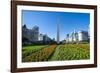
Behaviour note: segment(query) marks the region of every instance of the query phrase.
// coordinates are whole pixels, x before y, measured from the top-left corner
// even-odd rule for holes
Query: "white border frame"
[[[48,7],[40,6],[42,7],[38,6],[28,6],[18,5],[17,8],[17,68],[23,68],[38,67],[44,67],[53,66],[57,66],[72,65],[77,65],[90,64],[94,64],[94,10],[92,9],[83,9],[71,8],[67,8],[53,7]],[[21,36],[22,38],[21,33],[22,35],[21,30],[22,25],[21,18],[21,11],[23,10],[34,10],[45,11],[49,11],[64,12],[73,12],[86,13],[90,13],[90,32],[91,30],[90,35],[90,40],[91,38],[90,43],[90,60],[79,60],[65,61],[57,61],[43,62],[34,62],[26,63],[22,63],[22,54],[21,53],[22,49],[21,51],[22,47],[22,43],[21,40],[22,40]]]

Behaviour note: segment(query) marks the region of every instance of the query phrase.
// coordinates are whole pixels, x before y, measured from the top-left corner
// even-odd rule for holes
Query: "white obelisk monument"
[[[59,37],[60,39],[59,34],[59,20],[57,20],[57,43],[58,45],[60,41],[58,40],[60,40]]]

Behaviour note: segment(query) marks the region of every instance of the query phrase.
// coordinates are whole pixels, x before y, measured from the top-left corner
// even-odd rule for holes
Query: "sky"
[[[60,41],[65,39],[66,38],[66,34],[69,34],[75,30],[77,32],[82,30],[87,31],[88,31],[88,27],[90,22],[90,14],[88,13],[81,13],[77,12],[79,13],[73,12],[56,12],[46,11],[42,11],[26,10],[22,10],[22,25],[26,24],[26,25],[28,29],[32,29],[35,25],[39,27],[39,33],[46,34],[52,39],[53,38],[57,39],[56,38],[57,32],[57,24],[59,24],[59,25]]]

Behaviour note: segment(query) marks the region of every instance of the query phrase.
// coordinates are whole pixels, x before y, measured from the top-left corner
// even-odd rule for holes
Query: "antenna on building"
[[[74,28],[74,33],[76,33],[76,30]]]

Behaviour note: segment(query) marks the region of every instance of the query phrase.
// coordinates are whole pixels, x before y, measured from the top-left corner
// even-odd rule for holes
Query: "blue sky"
[[[74,31],[74,30],[79,31],[81,30],[88,31],[88,27],[90,22],[90,14],[88,13],[83,13],[67,12],[58,12],[42,11],[38,11],[26,10],[22,10],[22,25],[26,24],[27,28],[31,29],[32,27],[36,25],[39,26],[39,32],[43,34],[47,34],[50,38],[54,38],[56,39],[57,26],[58,22],[60,26],[60,40],[63,40],[66,36],[67,33],[70,33]]]

